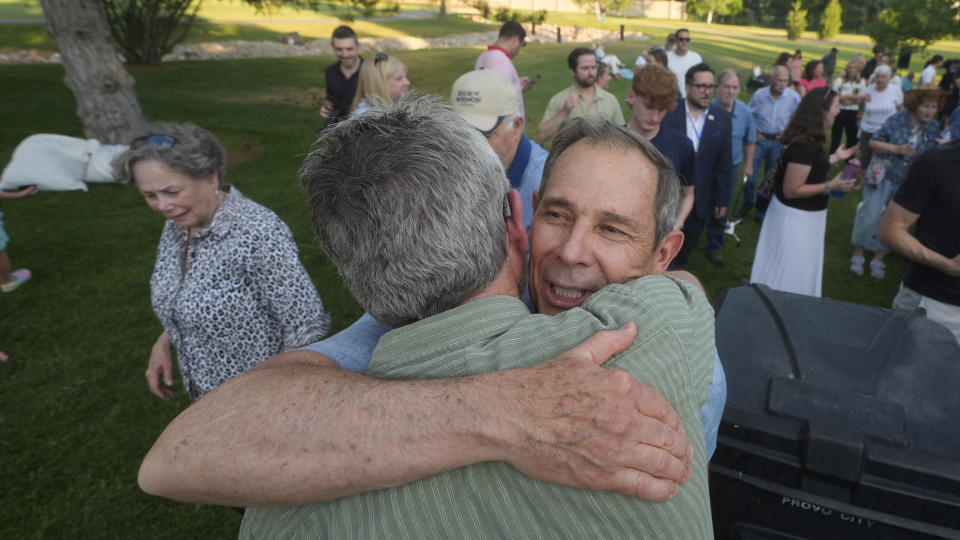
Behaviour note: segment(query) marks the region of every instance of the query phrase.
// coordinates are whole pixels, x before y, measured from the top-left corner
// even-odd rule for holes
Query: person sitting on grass
[[[601,89],[605,90],[609,90],[609,85],[613,75],[608,65],[604,63],[597,63],[597,71],[596,86]]]
[[[11,272],[10,261],[6,249],[9,242],[9,237],[3,227],[2,212],[0,212],[0,289],[4,293],[11,292],[18,288],[24,283],[30,279],[32,274],[28,269],[22,268]],[[36,194],[39,189],[35,186],[29,186],[15,192],[0,192],[0,199],[17,199]],[[6,361],[6,355],[1,352],[2,358],[0,361]]]

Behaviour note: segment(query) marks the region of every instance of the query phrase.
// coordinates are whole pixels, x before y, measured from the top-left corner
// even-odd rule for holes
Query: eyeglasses
[[[825,92],[824,97],[822,103],[824,110],[828,110],[832,104],[832,100],[838,95],[833,89],[828,87],[827,91]]]
[[[688,85],[695,89],[702,91],[706,90],[711,91],[715,90],[718,86],[715,84],[692,84]]]
[[[677,42],[678,41],[684,42],[688,42],[692,39],[689,37],[676,37]]]
[[[374,58],[374,66],[379,65],[380,62],[388,60],[389,56],[387,54],[380,52],[382,53],[377,53]]]
[[[147,146],[162,148],[171,148],[179,142],[174,136],[159,134],[151,134],[139,137],[133,140],[130,148],[135,150]]]

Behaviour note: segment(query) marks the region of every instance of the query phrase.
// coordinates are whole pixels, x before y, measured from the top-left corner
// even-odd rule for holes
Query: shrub
[[[786,23],[787,37],[790,40],[796,40],[800,38],[807,25],[806,17],[808,11],[802,8],[802,0],[796,0],[793,4],[792,9],[788,14]]]
[[[518,19],[518,14],[509,8],[505,7],[499,7],[495,12],[494,16],[494,20],[504,23],[509,21]]]
[[[171,51],[173,47],[184,40],[195,18],[200,3],[193,0],[154,0],[150,1],[132,0],[102,0],[103,5],[113,37],[128,63],[135,64],[159,64],[163,55]]]
[[[480,12],[482,17],[488,19],[490,18],[491,8],[487,0],[474,0],[466,2],[467,4]]]
[[[544,9],[545,10],[536,11],[529,14],[524,19],[534,25],[538,24],[542,24],[545,22],[548,12]]]
[[[842,7],[839,0],[831,0],[826,7],[820,20],[820,26],[818,30],[818,36],[821,40],[834,38],[840,31],[842,24]]]

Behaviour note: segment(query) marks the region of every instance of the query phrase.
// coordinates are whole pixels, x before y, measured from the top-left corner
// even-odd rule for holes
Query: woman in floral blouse
[[[872,277],[881,278],[885,276],[884,258],[888,251],[878,240],[877,231],[887,206],[898,188],[905,180],[907,171],[915,157],[935,146],[940,129],[939,123],[935,119],[937,112],[943,105],[945,94],[934,82],[908,93],[904,100],[906,109],[890,116],[873,136],[869,144],[874,152],[875,158],[864,181],[863,200],[856,215],[852,237],[854,247],[850,268],[853,273],[861,276],[864,272],[864,250],[873,251],[874,256],[869,265]]]
[[[308,344],[325,336],[331,320],[298,257],[298,251],[289,228],[273,212],[243,196],[238,189],[224,183],[226,159],[224,149],[210,132],[190,124],[157,124],[151,132],[134,140],[130,149],[114,159],[114,170],[119,182],[136,185],[150,208],[167,218],[160,240],[154,271],[150,281],[153,308],[164,329],[151,350],[146,376],[150,391],[164,400],[172,396],[173,373],[171,347],[175,349],[185,388],[193,401],[227,380],[254,367],[288,347]]]

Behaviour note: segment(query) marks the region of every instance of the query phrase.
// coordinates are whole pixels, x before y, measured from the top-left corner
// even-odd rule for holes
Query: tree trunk
[[[441,0],[440,3],[440,8],[438,18],[440,20],[446,20],[446,4],[445,0]]]
[[[709,25],[712,23],[713,18],[714,14],[714,10],[710,9],[708,12],[706,20],[706,24]]]
[[[65,83],[73,92],[77,101],[77,114],[83,125],[86,136],[109,144],[128,144],[135,134],[141,133],[147,129],[148,123],[134,91],[135,80],[127,71],[113,42],[103,7],[98,0],[41,0],[48,31],[56,42],[66,74]]]

